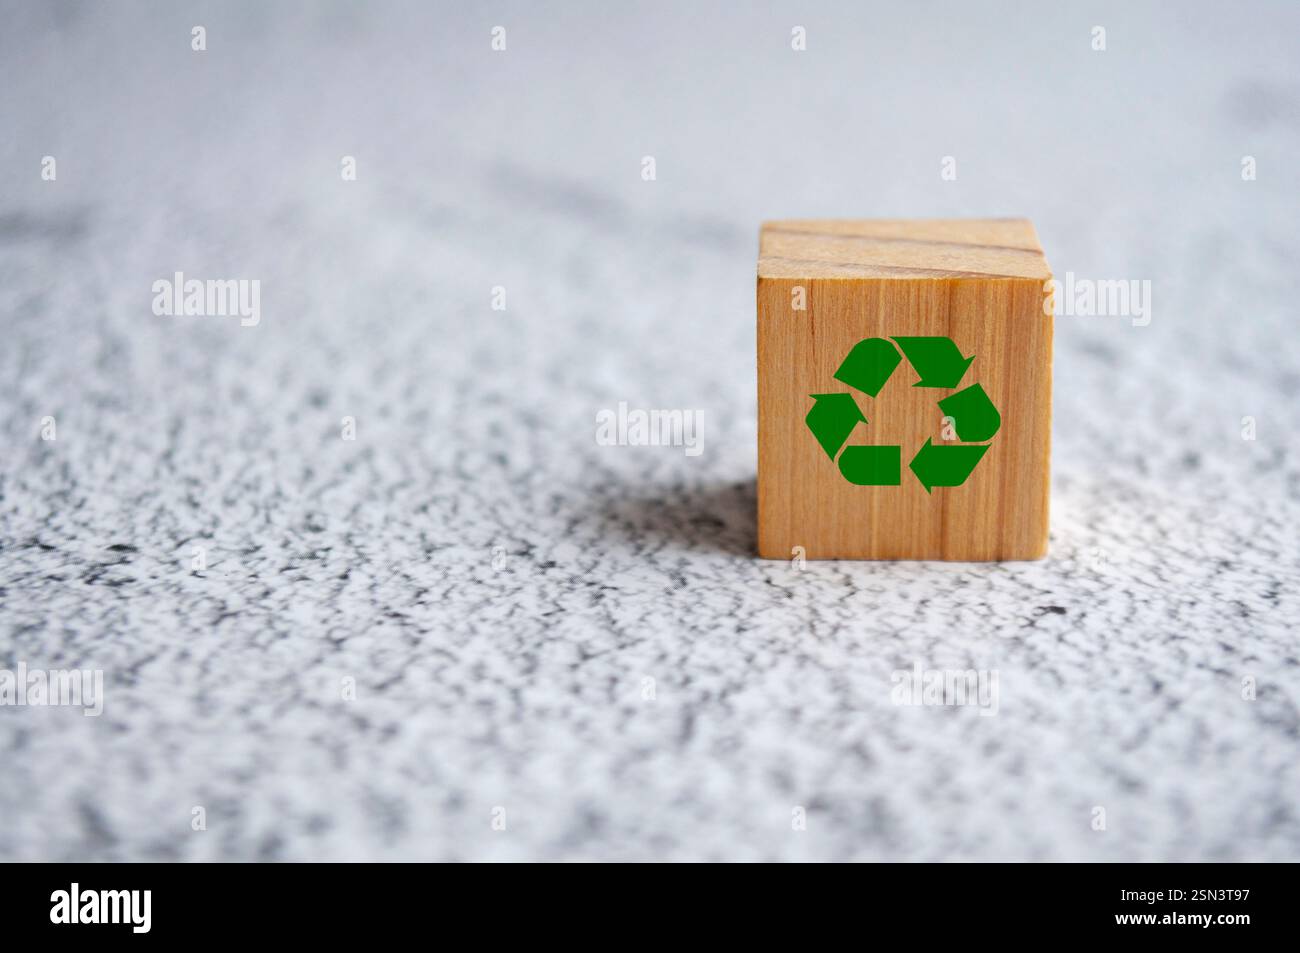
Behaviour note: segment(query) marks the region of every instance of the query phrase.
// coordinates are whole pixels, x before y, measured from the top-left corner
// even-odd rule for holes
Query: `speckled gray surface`
[[[7,859],[1300,859],[1299,467],[1290,430],[1300,384],[1295,252],[1300,134],[1300,16],[1292,5],[1180,6],[1176,17],[1134,4],[846,11],[822,4],[729,14],[660,3],[616,14],[599,6],[494,5],[491,12],[379,4],[300,13],[235,6],[5,5],[0,48],[0,385],[0,668],[101,668],[107,685],[101,718],[67,708],[0,707],[0,857]],[[758,222],[764,217],[1029,215],[1058,274],[1152,281],[1152,322],[1063,316],[1057,321],[1052,557],[1035,564],[785,564],[755,560],[753,275]],[[261,322],[153,315],[151,283],[175,273],[261,280]],[[703,449],[598,446],[595,414],[620,403],[701,411]],[[891,672],[914,667],[997,670],[998,713],[891,704]],[[790,50],[792,26],[807,26],[808,50]],[[207,27],[207,51],[190,50],[192,25]],[[357,181],[341,180],[341,156],[357,157]],[[507,51],[489,49],[495,24],[507,26]],[[957,181],[939,178],[944,155],[957,158]],[[1242,156],[1255,156],[1258,179],[1242,181]],[[1091,50],[1093,25],[1106,27],[1107,50]]]

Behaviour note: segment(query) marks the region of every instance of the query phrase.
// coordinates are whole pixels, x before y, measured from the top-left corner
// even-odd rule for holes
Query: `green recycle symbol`
[[[956,389],[975,357],[964,357],[950,337],[921,337],[867,338],[855,344],[833,377],[875,399],[902,360],[892,339],[921,378],[915,387]],[[912,459],[909,466],[929,494],[933,488],[962,486],[988,449],[987,443],[1001,427],[1001,416],[980,383],[975,383],[937,402],[944,415],[952,418],[956,435],[964,444],[933,444],[929,438]],[[804,421],[827,455],[838,462],[840,473],[852,484],[864,486],[901,486],[901,447],[894,445],[844,445],[858,424],[868,422],[851,393],[810,394],[815,402]]]

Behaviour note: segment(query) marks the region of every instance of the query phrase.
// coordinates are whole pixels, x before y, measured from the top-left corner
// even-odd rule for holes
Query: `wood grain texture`
[[[965,221],[793,221],[765,223],[761,233],[757,288],[759,444],[758,493],[759,552],[764,558],[789,559],[798,546],[807,558],[993,560],[1035,559],[1046,555],[1048,531],[1052,318],[1043,308],[1050,272],[1031,223],[1022,219]],[[945,444],[939,400],[978,381],[1001,413],[1002,423],[983,459],[962,486],[926,490],[907,465],[926,441]],[[833,379],[851,347],[867,337],[945,336],[974,360],[957,388],[914,388],[920,377],[905,359],[874,400]],[[847,443],[901,445],[903,474],[900,486],[857,486],[847,482],[804,424],[815,394],[852,392],[869,423],[859,424]],[[807,310],[796,310],[794,288],[802,287]]]

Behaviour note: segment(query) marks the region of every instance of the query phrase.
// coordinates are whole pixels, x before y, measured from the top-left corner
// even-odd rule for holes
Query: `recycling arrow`
[[[951,338],[930,336],[922,337],[893,337],[921,379],[914,387],[953,388],[958,385],[970,364],[974,361],[974,355],[968,358],[964,357]]]
[[[844,393],[812,394],[815,402],[804,421],[829,457],[833,460],[858,422],[867,422],[852,395]]]
[[[965,357],[951,338],[934,336],[864,338],[851,348],[833,378],[874,398],[880,393],[902,360],[899,348],[921,379],[913,386],[949,390],[957,388],[975,357]],[[937,401],[945,416],[952,418],[954,430],[962,444],[935,444],[928,438],[908,465],[928,494],[936,487],[962,486],[990,448],[987,442],[1000,430],[1002,420],[999,412],[982,385],[976,382]],[[845,445],[857,425],[869,423],[853,395],[845,393],[810,394],[815,403],[805,417],[806,425],[847,482],[860,486],[901,486],[901,447],[894,445]]]
[[[929,438],[913,459],[909,466],[929,494],[933,487],[954,487],[963,484],[988,449],[988,445],[933,445]]]

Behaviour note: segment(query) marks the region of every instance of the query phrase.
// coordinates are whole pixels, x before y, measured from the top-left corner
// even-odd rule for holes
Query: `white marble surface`
[[[0,50],[0,666],[102,668],[107,702],[99,719],[66,708],[0,707],[0,857],[7,859],[1300,859],[1300,651],[1297,646],[1300,479],[1291,422],[1300,386],[1296,259],[1300,14],[1289,4],[1155,5],[818,5],[700,11],[697,4],[329,7],[5,4]],[[1029,215],[1058,274],[1152,281],[1152,323],[1062,316],[1057,325],[1052,557],[1034,565],[811,564],[803,571],[754,559],[755,414],[753,280],[758,222],[767,217]],[[151,283],[174,273],[261,280],[262,321],[153,315]],[[703,453],[596,445],[595,414],[619,403],[703,411]],[[890,673],[917,665],[998,670],[999,713],[892,705]],[[789,49],[794,24],[808,28],[807,52]],[[493,25],[507,26],[507,51],[489,50]],[[357,157],[357,181],[340,180],[341,156]],[[190,50],[192,25],[207,27],[207,51]],[[1241,181],[1241,156],[1256,156],[1258,180]],[[940,180],[942,156],[957,158],[957,181]],[[642,156],[656,156],[657,181],[640,179]],[[1106,26],[1107,51],[1091,50],[1092,26]],[[57,180],[40,180],[43,155],[57,158]],[[508,289],[505,313],[488,307],[496,285]],[[357,440],[340,440],[342,417],[356,417]]]

